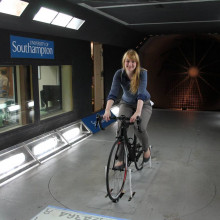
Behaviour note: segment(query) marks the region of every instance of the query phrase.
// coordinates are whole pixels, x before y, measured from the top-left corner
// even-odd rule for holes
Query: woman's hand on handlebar
[[[111,111],[109,110],[105,110],[105,112],[103,116],[103,118],[107,123],[110,119],[111,115]]]
[[[131,116],[130,121],[132,123],[134,123],[136,121],[137,117],[140,117],[140,114],[137,112],[136,112]]]

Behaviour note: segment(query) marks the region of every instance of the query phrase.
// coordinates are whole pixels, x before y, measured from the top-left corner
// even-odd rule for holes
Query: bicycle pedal
[[[134,192],[133,191],[132,196],[129,197],[128,201],[131,201],[134,196],[136,192]]]

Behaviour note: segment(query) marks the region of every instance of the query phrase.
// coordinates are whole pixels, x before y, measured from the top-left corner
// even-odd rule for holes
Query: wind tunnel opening
[[[220,83],[220,59],[219,55],[220,51],[220,35],[216,34],[192,34],[188,35],[174,35],[154,36],[150,37],[140,49],[139,52],[142,66],[148,70],[148,89],[157,108],[165,108],[181,110],[220,110],[220,91],[219,87]]]

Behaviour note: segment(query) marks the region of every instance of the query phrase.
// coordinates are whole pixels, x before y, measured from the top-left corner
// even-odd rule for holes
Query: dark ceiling
[[[48,35],[94,41],[106,44],[127,47],[134,46],[145,37],[150,35],[154,35],[190,33],[220,33],[220,0],[177,0],[173,1],[169,0],[25,0],[30,3],[20,18],[0,13],[0,28],[4,29]],[[50,8],[79,18],[86,21],[78,31],[60,27],[53,25],[46,24],[32,20],[34,16],[41,6]]]

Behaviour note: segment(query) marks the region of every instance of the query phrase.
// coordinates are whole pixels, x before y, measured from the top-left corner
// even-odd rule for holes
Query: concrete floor
[[[220,215],[220,144],[220,112],[193,112],[164,110],[154,109],[149,126],[150,141],[153,147],[152,152],[152,169],[147,164],[141,172],[132,169],[132,186],[135,193],[134,197],[129,203],[129,185],[124,186],[126,193],[118,203],[112,203],[106,196],[104,168],[107,162],[108,155],[115,136],[116,123],[110,125],[105,131],[101,131],[90,137],[66,151],[0,188],[0,220],[61,219],[106,219],[111,217],[115,219],[150,220],[218,220]],[[49,206],[64,210],[57,218],[49,215],[45,218],[40,218],[39,214]],[[99,218],[83,217],[65,214],[66,209],[99,215]]]

